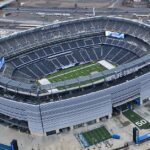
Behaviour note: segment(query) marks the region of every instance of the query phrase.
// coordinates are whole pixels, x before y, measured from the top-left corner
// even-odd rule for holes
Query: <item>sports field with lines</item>
[[[111,138],[111,135],[104,126],[87,132],[82,133],[83,136],[90,146],[101,142],[107,140]]]
[[[63,81],[71,79],[73,79],[77,78],[81,76],[85,76],[89,75],[93,73],[100,72],[106,70],[106,68],[101,65],[100,64],[96,62],[92,62],[92,63],[83,64],[75,66],[65,69],[61,70],[57,72],[47,76],[47,79],[52,83],[56,82]]]
[[[136,125],[139,129],[150,129],[150,123],[139,115],[133,111],[129,109],[129,110],[123,112],[123,115]]]

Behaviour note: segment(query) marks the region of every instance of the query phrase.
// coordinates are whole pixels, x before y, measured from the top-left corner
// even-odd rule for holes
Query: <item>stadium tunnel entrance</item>
[[[65,128],[59,129],[59,133],[65,133],[71,130],[71,127],[67,127]]]
[[[116,105],[117,106],[113,106],[113,115],[117,115],[122,113],[122,112],[126,110],[131,109],[133,110],[134,108],[139,106],[146,102],[148,100],[141,100],[140,96],[137,96],[136,98],[125,100],[127,101],[122,102],[122,105],[121,103]]]
[[[28,124],[28,122],[23,120],[19,120],[15,118],[10,117],[6,115],[0,113],[0,123],[3,125],[13,129],[20,132],[28,134],[31,134],[30,131]]]

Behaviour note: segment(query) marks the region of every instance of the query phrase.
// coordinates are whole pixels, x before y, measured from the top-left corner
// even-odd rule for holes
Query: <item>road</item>
[[[12,7],[7,7],[9,8],[4,8],[3,11],[5,12],[9,12],[14,13],[12,12],[18,13],[16,12],[29,13],[57,13],[74,14],[84,14],[82,13],[87,14],[85,13],[91,14],[93,13],[93,9],[91,8],[87,8],[83,9],[79,8],[78,9],[72,8],[43,8],[27,7],[20,7],[18,11],[16,8]],[[143,8],[145,9],[141,8],[98,8],[96,9],[95,10],[96,14],[107,15],[123,15],[136,13],[139,14],[146,14],[146,15],[150,13],[150,9],[148,8]]]

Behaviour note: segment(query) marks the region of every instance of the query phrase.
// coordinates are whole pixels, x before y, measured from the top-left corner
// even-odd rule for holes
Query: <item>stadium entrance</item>
[[[61,133],[65,133],[71,130],[70,127],[65,128],[59,129],[60,134]]]
[[[47,134],[45,135],[49,136],[55,134],[56,134],[56,130],[53,130],[45,133]]]
[[[126,102],[126,103],[120,105],[113,108],[113,114],[116,115],[117,115],[129,109],[133,110],[134,108],[142,104],[141,103],[140,97],[138,97],[134,99],[134,100]]]

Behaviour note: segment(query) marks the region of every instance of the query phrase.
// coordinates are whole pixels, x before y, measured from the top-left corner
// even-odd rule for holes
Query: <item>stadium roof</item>
[[[2,8],[11,3],[15,1],[16,0],[2,0],[4,1],[0,1],[0,8]]]
[[[46,90],[59,87],[60,86],[68,85],[86,81],[89,80],[97,78],[106,78],[110,76],[114,75],[117,73],[123,72],[125,70],[131,69],[136,67],[137,68],[143,67],[143,65],[148,65],[150,62],[150,54],[141,58],[126,64],[122,65],[110,70],[106,70],[102,72],[95,74],[89,76],[81,77],[74,79],[68,80],[50,84],[48,85],[41,85],[41,86],[33,84],[29,84],[18,81],[13,80],[6,77],[0,76],[0,86],[8,90],[14,90],[14,91],[19,93],[34,94],[42,93],[43,91],[46,92]],[[108,20],[114,19],[117,20],[122,20],[127,22],[131,22],[131,21],[126,19],[115,18],[107,17],[90,17],[92,18],[88,18],[70,21],[66,21],[59,23],[53,24],[38,28],[34,29],[29,29],[31,30],[26,31],[16,34],[16,33],[10,36],[0,39],[0,42],[2,42],[15,37],[24,35],[27,33],[33,33],[40,30],[44,32],[45,30],[55,28],[61,27],[61,25],[74,23],[75,22],[85,21],[92,20],[100,19],[102,18]],[[139,24],[140,27],[141,26],[149,28],[149,27],[143,24]],[[132,22],[133,23],[138,24],[137,22]],[[22,49],[21,53],[23,51]],[[58,37],[57,40],[59,39]],[[36,42],[35,44],[37,44]]]

